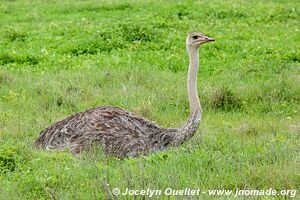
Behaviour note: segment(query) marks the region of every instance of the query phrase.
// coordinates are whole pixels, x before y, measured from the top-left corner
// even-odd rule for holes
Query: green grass
[[[296,1],[210,1],[98,1],[94,0],[80,1],[58,1],[2,0],[0,4],[0,199],[113,199],[111,190],[117,186],[123,192],[127,188],[133,189],[198,188],[205,192],[211,189],[298,189],[299,194],[300,182],[300,29],[300,4]],[[204,113],[201,127],[193,138],[181,147],[143,157],[120,160],[104,156],[98,148],[76,158],[67,152],[48,152],[34,149],[33,144],[42,129],[56,121],[76,112],[100,105],[110,105],[119,106],[155,121],[163,127],[178,127],[185,121],[189,112],[186,90],[186,79],[188,60],[185,48],[185,38],[188,31],[201,31],[215,38],[216,42],[204,45],[200,50],[201,65],[199,74],[198,89]],[[207,194],[196,197],[190,196],[185,198],[211,199]],[[185,197],[163,196],[163,198],[180,199]],[[132,196],[118,196],[119,198],[135,198]],[[230,195],[222,198],[231,199]]]

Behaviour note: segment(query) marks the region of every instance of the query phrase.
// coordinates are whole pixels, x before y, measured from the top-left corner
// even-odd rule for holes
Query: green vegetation
[[[99,1],[93,0],[79,1],[1,0],[0,5],[0,199],[101,199],[114,198],[111,192],[114,187],[131,189],[198,188],[205,191],[209,189],[298,189],[299,198],[300,178],[300,38],[299,27],[300,13],[299,2],[278,0],[258,1],[216,1],[212,0],[196,1]],[[216,38],[216,42],[204,45],[200,50],[201,63],[198,86],[204,112],[201,127],[195,137],[181,147],[143,157],[120,160],[104,156],[98,148],[76,158],[68,152],[50,152],[34,149],[33,143],[43,129],[52,123],[73,113],[100,105],[112,105],[119,106],[155,121],[163,127],[179,127],[187,117],[189,112],[186,91],[186,79],[188,60],[185,48],[185,38],[188,31],[201,31],[210,36]],[[176,195],[164,198],[177,199]],[[210,199],[207,195],[201,194],[203,198]]]

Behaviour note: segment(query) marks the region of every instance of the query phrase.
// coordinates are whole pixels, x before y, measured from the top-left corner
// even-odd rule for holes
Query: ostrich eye
[[[200,36],[194,36],[191,38],[196,39],[200,38],[198,37]]]

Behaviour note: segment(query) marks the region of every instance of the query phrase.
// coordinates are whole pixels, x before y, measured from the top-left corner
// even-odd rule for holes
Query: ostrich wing
[[[101,144],[105,153],[114,154],[121,157],[129,155],[134,156],[141,152],[147,152],[149,149],[150,140],[149,136],[160,132],[165,129],[159,127],[155,124],[142,118],[140,118],[131,113],[120,108],[107,106],[108,107],[99,107],[90,109],[73,115],[55,123],[42,131],[35,145],[41,148],[64,150],[69,149],[75,154],[80,153],[83,148],[87,147],[93,143]]]

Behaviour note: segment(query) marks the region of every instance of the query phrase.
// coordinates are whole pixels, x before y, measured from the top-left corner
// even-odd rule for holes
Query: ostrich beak
[[[215,39],[214,38],[206,37],[207,42],[215,41]]]

